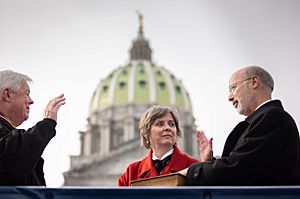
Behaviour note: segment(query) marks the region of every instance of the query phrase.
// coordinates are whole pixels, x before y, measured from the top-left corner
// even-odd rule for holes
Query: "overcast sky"
[[[68,103],[59,111],[57,130],[57,135],[50,143],[44,152],[46,181],[49,187],[60,187],[63,182],[62,172],[69,170],[69,155],[79,155],[79,131],[86,128],[89,102],[93,92],[100,80],[105,78],[114,69],[129,62],[128,50],[131,46],[132,39],[136,38],[138,25],[136,9],[144,14],[144,35],[150,42],[153,51],[152,58],[157,65],[164,66],[178,78],[182,80],[190,95],[198,128],[205,130],[208,136],[214,138],[214,153],[220,156],[226,137],[238,122],[243,119],[227,100],[228,92],[228,81],[231,74],[240,67],[254,64],[262,66],[272,74],[275,81],[275,88],[273,98],[282,100],[284,107],[294,118],[300,124],[300,111],[297,105],[300,100],[300,94],[296,86],[300,86],[300,1],[296,0],[194,0],[74,0],[0,0],[0,70],[11,69],[29,75],[35,82],[30,85],[32,97],[35,102],[31,107],[30,118],[19,127],[29,128],[42,118],[42,111],[51,98],[61,93],[65,94]]]

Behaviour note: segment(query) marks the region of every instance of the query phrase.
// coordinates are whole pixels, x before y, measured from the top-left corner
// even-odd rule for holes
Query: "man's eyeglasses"
[[[248,77],[250,78],[247,78],[238,82],[235,83],[229,86],[229,92],[231,93],[236,89],[237,85],[245,81],[252,79],[252,77]]]

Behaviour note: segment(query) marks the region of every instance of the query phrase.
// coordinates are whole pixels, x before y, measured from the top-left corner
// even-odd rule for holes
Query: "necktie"
[[[164,168],[170,161],[172,156],[172,154],[168,156],[162,160],[156,159],[157,160],[153,160],[153,163],[156,169],[158,174],[162,173],[161,172]]]

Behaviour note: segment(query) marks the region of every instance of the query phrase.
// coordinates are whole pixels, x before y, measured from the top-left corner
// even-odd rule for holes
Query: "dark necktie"
[[[172,156],[172,154],[168,156],[162,160],[156,159],[158,160],[153,160],[153,163],[156,169],[158,174],[162,173],[161,172],[164,168],[170,161]]]

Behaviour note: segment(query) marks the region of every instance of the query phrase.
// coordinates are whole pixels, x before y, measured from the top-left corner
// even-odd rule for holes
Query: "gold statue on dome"
[[[139,26],[139,30],[142,30],[143,24],[143,16],[141,12],[137,10],[136,12],[138,15]]]

